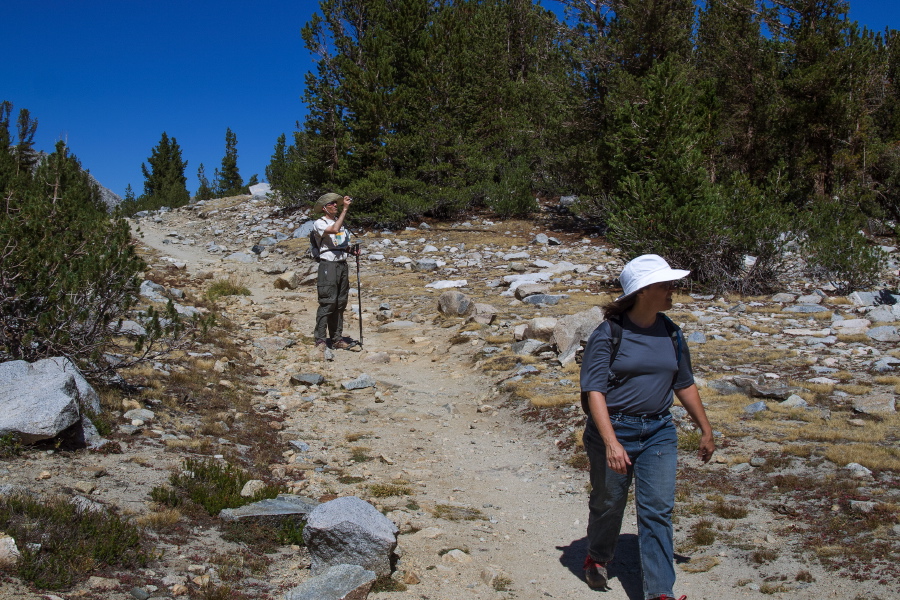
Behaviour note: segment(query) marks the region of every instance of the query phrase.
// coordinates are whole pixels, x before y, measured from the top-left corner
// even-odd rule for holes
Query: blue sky
[[[187,163],[188,189],[196,190],[198,165],[203,162],[209,179],[222,160],[226,127],[237,134],[240,172],[246,181],[255,172],[262,180],[278,134],[292,132],[305,113],[302,97],[304,75],[314,64],[300,39],[300,29],[318,8],[317,1],[159,0],[5,0],[3,4],[5,60],[0,61],[0,99],[13,102],[15,111],[26,107],[39,122],[35,146],[48,152],[60,138],[103,185],[122,196],[129,182],[139,195],[143,188],[142,166],[164,131],[177,139]],[[900,28],[900,0],[851,0],[851,18],[872,29]],[[558,5],[551,0],[541,2],[550,9]]]

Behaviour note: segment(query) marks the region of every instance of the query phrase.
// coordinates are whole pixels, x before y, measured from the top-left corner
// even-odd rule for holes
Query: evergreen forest
[[[873,283],[881,267],[881,256],[866,235],[900,218],[900,39],[896,30],[868,31],[848,19],[849,0],[564,0],[564,16],[530,0],[321,0],[318,11],[302,29],[304,44],[317,59],[315,71],[306,74],[304,98],[309,113],[291,135],[278,138],[266,175],[285,205],[307,204],[326,190],[355,196],[354,217],[370,225],[398,226],[423,217],[446,218],[483,208],[504,216],[527,216],[535,211],[539,199],[575,194],[577,215],[631,255],[659,252],[713,288],[749,292],[766,290],[782,266],[785,247],[797,246],[822,277],[845,289]]]

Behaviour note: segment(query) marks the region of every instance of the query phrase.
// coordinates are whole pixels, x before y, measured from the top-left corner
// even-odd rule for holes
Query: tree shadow
[[[630,600],[643,600],[643,588],[639,558],[638,537],[634,534],[620,534],[617,545],[615,558],[607,566],[609,580],[617,579]],[[568,569],[578,578],[584,580],[583,567],[588,545],[586,537],[574,541],[566,546],[556,546],[562,553],[559,559],[561,564]]]

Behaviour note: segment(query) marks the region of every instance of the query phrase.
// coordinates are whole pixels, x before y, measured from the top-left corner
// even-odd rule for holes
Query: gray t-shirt
[[[673,402],[673,389],[682,389],[694,384],[689,353],[686,342],[681,338],[681,360],[676,365],[676,351],[661,315],[657,316],[656,322],[649,328],[640,328],[623,314],[622,321],[622,337],[614,363],[610,368],[609,362],[611,346],[610,339],[611,330],[608,320],[601,323],[592,334],[584,351],[580,379],[582,394],[593,391],[604,393],[609,412],[636,415],[656,415],[668,410]],[[609,383],[614,376],[615,384]]]

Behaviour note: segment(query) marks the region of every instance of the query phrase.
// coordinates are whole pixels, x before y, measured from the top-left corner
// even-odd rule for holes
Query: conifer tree
[[[18,148],[6,144],[10,139],[8,112],[5,107],[0,116],[0,189],[8,209],[0,212],[0,239],[5,242],[0,249],[0,359],[22,359],[31,361],[51,356],[67,356],[90,370],[101,368],[100,355],[113,336],[109,326],[134,304],[138,289],[137,273],[145,267],[132,246],[128,224],[120,218],[110,219],[97,188],[63,142],[58,142],[55,151],[40,161],[34,171],[16,176]]]
[[[169,138],[166,132],[163,132],[159,144],[151,150],[151,155],[148,159],[149,168],[144,164],[140,167],[145,178],[144,187],[144,193],[139,200],[142,209],[156,209],[164,206],[174,208],[186,205],[189,201],[189,194],[186,187],[185,169],[188,163],[182,160],[181,149],[175,137]]]
[[[222,160],[221,168],[217,173],[216,194],[220,197],[237,195],[243,193],[244,184],[239,172],[237,164],[238,153],[237,152],[237,138],[230,128],[227,128],[225,138],[225,154]]]
[[[205,174],[205,169],[203,164],[201,163],[198,169],[198,174],[199,186],[194,197],[198,200],[207,200],[214,197],[213,191]]]

